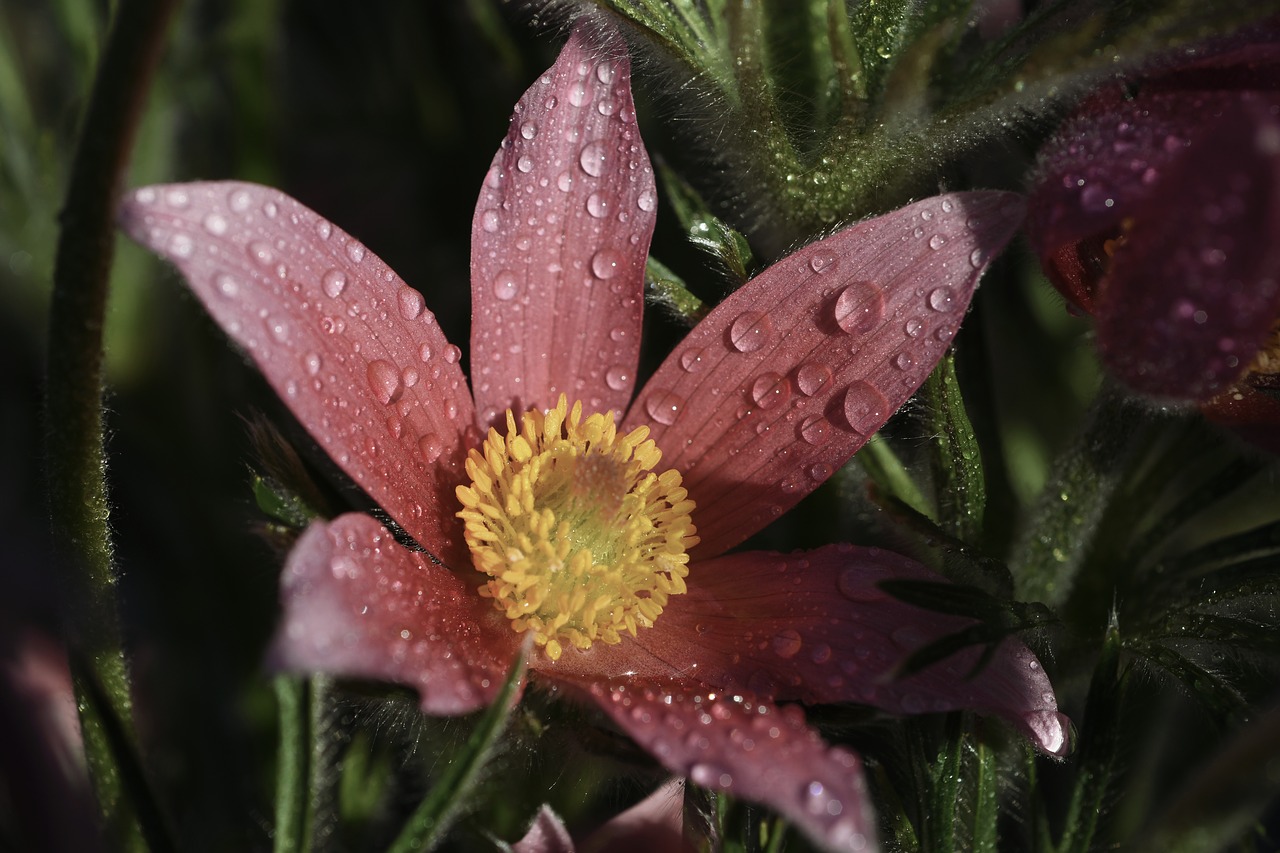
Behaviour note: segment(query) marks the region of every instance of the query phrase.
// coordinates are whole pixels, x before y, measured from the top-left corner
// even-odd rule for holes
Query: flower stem
[[[407,822],[399,836],[388,849],[388,853],[409,853],[434,849],[443,839],[444,835],[466,804],[481,769],[487,760],[513,709],[519,688],[523,684],[529,643],[525,643],[513,664],[505,682],[490,706],[482,715],[461,751],[452,760]]]
[[[308,755],[309,733],[307,710],[307,681],[294,676],[282,675],[273,680],[278,705],[280,724],[279,749],[276,782],[276,815],[273,850],[277,853],[300,853],[307,849],[308,773],[309,766]]]
[[[129,682],[115,599],[117,578],[109,527],[102,420],[102,333],[114,241],[114,208],[140,114],[176,0],[121,0],[96,75],[72,165],[56,252],[49,320],[45,414],[47,494],[55,543],[63,550],[59,564],[65,567],[67,640],[86,663],[89,675],[75,678],[90,773],[109,832],[121,846],[141,845],[134,808],[125,802],[118,757],[111,753],[117,741],[100,731],[106,714],[130,728]],[[109,709],[97,709],[87,678],[94,678]]]

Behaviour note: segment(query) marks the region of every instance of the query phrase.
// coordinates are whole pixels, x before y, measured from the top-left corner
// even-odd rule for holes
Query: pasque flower
[[[425,713],[459,715],[491,700],[526,632],[537,641],[530,666],[537,681],[591,703],[668,768],[699,783],[773,805],[826,847],[856,850],[875,841],[859,761],[851,752],[824,744],[794,703],[860,702],[903,714],[967,708],[1004,717],[1046,752],[1065,751],[1065,724],[1040,665],[1025,645],[1007,639],[977,673],[978,648],[903,678],[892,675],[907,654],[970,623],[897,602],[876,587],[881,578],[937,579],[929,570],[899,554],[842,544],[791,554],[728,551],[800,500],[842,464],[918,388],[955,333],[978,277],[1022,221],[1021,200],[1004,192],[959,193],[928,199],[822,239],[766,270],[714,309],[669,356],[634,399],[645,266],[657,206],[652,172],[634,120],[627,58],[618,36],[577,29],[552,68],[524,94],[482,187],[473,222],[471,384],[421,296],[354,238],[278,191],[240,183],[170,185],[136,189],[123,204],[122,226],[136,239],[172,260],[218,323],[243,347],[324,451],[423,548],[410,550],[368,514],[352,513],[307,528],[287,560],[282,582],[283,624],[271,653],[279,665],[399,682],[417,688]]]
[[[1238,425],[1250,437],[1280,449],[1280,402],[1263,392],[1280,390],[1280,95],[1280,48],[1274,24],[1236,37],[1188,50],[1133,77],[1107,85],[1087,98],[1042,149],[1029,206],[1029,235],[1052,282],[1074,303],[1096,317],[1098,346],[1108,368],[1131,388],[1160,398],[1200,402],[1210,416]]]

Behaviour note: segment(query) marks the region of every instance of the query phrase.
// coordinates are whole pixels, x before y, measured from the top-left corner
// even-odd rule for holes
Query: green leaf
[[[647,261],[645,270],[646,300],[651,304],[663,309],[673,318],[690,328],[709,312],[709,307],[689,291],[683,281],[665,266],[651,256]]]
[[[690,241],[713,258],[726,276],[731,289],[736,289],[748,279],[753,262],[750,248],[745,238],[712,213],[697,192],[673,170],[659,162],[657,170],[666,196],[680,223],[686,231]]]
[[[981,545],[986,504],[986,483],[981,454],[955,373],[954,354],[949,351],[925,383],[924,393],[928,403],[928,431],[933,437],[933,464],[940,514],[939,525],[954,537],[969,543]]]

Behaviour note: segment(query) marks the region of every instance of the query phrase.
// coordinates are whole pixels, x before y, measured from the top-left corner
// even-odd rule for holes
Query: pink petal
[[[607,715],[664,766],[699,785],[773,807],[825,849],[855,851],[875,849],[875,822],[859,758],[845,749],[829,746],[806,723],[798,706],[782,708],[741,695],[718,694],[693,681],[646,682],[628,678],[612,684],[594,683],[585,691]]]
[[[600,45],[581,26],[574,31],[554,66],[527,91],[516,107],[508,133],[482,187],[473,223],[472,264],[472,368],[479,422],[485,428],[507,408],[551,407],[561,392],[597,411],[622,410],[631,396],[638,361],[644,266],[655,221],[655,190],[651,167],[637,128],[625,45],[615,33]]]
[[[417,689],[424,713],[447,715],[467,713],[487,705],[499,691],[520,640],[506,620],[478,595],[475,588],[444,567],[399,545],[379,522],[367,515],[354,513],[308,527],[289,556],[282,578],[283,620],[269,659],[280,668],[390,681]]]
[[[524,837],[511,846],[512,853],[574,853],[575,849],[572,839],[562,821],[545,803],[539,810]]]
[[[557,663],[557,672],[610,677],[629,672],[645,678],[695,674],[703,682],[720,690],[746,691],[775,700],[797,700],[809,703],[857,702],[904,715],[965,709],[1004,717],[1044,751],[1055,755],[1066,750],[1068,723],[1058,711],[1053,689],[1034,654],[1012,637],[1001,643],[987,666],[969,678],[982,650],[968,649],[911,676],[895,680],[895,669],[916,650],[973,624],[972,620],[923,610],[890,597],[875,586],[882,579],[942,580],[911,559],[884,550],[841,544],[789,555],[760,552],[737,553],[694,564],[687,579],[688,593],[672,597],[653,627],[615,647],[597,646],[585,653],[567,652]]]
[[[1248,368],[1280,317],[1280,250],[1274,236],[1280,232],[1280,123],[1271,112],[1280,105],[1280,99],[1243,97],[1211,114],[1211,124],[1196,136],[1186,153],[1170,165],[1140,207],[1131,211],[1132,221],[1100,287],[1096,307],[1099,346],[1105,363],[1127,384],[1147,394],[1205,401],[1225,390]]]
[[[277,190],[248,184],[228,182],[156,186],[135,190],[121,206],[120,224],[135,240],[172,261],[221,327],[247,351],[281,398],[327,453],[422,546],[455,565],[470,565],[456,513],[455,485],[463,479],[464,433],[473,427],[473,408],[458,360],[459,351],[447,342],[420,295],[352,237]]]
[[[646,385],[625,420],[626,430],[647,423],[664,455],[662,465],[679,468],[697,508],[693,516],[702,541],[695,553],[708,557],[736,545],[807,495],[845,461],[906,401],[931,371],[956,333],[979,277],[1021,223],[1022,205],[1017,195],[975,191],[932,198],[843,230],[773,265],[721,303],[680,344]]]
[[[685,838],[683,817],[684,781],[675,777],[657,788],[646,798],[609,821],[585,839],[582,846],[585,853],[604,851],[608,853],[652,853],[657,850],[666,853],[693,853],[698,849]]]

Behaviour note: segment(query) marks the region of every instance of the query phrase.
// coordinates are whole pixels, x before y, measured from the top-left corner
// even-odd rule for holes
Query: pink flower
[[[1039,663],[1023,644],[1005,640],[984,670],[968,677],[981,651],[972,649],[906,678],[891,677],[906,654],[971,623],[897,602],[876,587],[885,578],[938,579],[906,556],[843,544],[792,554],[726,552],[799,501],[849,458],[919,386],[954,335],[980,274],[1022,220],[1018,197],[996,192],[957,193],[920,202],[823,239],[769,268],[708,314],[633,399],[643,299],[643,271],[657,206],[651,168],[635,124],[626,53],[614,34],[596,44],[579,28],[551,69],[524,94],[482,188],[473,223],[471,385],[421,296],[357,241],[279,191],[232,182],[137,189],[123,206],[122,224],[133,237],[174,261],[217,322],[243,347],[322,448],[426,550],[405,549],[372,517],[354,512],[307,528],[287,561],[282,583],[284,622],[272,652],[280,666],[396,681],[417,688],[426,714],[461,714],[480,708],[494,696],[526,630],[538,641],[529,667],[540,682],[594,704],[669,769],[698,783],[774,806],[827,848],[860,849],[875,838],[858,757],[823,742],[794,703],[861,702],[904,714],[968,708],[1004,717],[1046,752],[1066,750],[1066,726]]]

